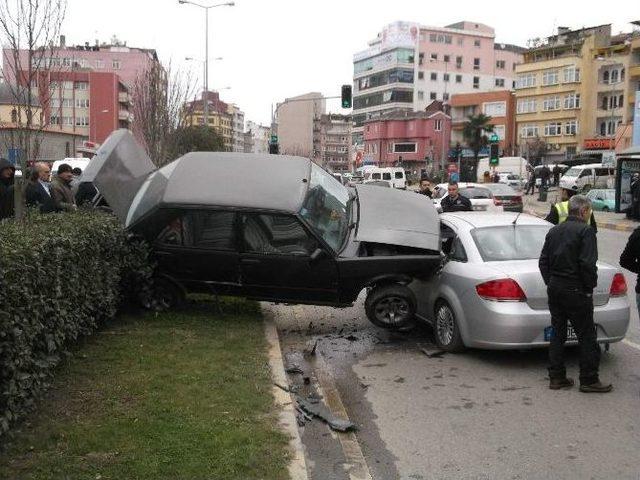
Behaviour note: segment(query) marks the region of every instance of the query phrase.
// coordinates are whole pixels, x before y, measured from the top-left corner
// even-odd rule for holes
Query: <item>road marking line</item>
[[[638,350],[640,350],[640,345],[630,341],[631,340],[623,339],[622,342],[623,343],[629,346]]]
[[[315,362],[316,366],[315,372],[318,383],[318,392],[324,399],[328,408],[330,409],[332,413],[348,421],[349,418],[337,388],[334,383],[327,366],[320,354],[317,354]],[[348,473],[350,480],[373,480],[356,436],[354,432],[337,433],[346,460],[350,467]]]

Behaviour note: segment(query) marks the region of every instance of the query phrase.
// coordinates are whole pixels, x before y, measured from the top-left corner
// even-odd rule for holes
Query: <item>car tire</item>
[[[409,330],[415,326],[416,301],[414,293],[407,286],[398,284],[394,284],[375,287],[370,291],[365,301],[365,311],[368,319],[376,326],[390,330]]]
[[[434,314],[433,330],[436,343],[439,348],[448,352],[459,352],[465,349],[456,317],[452,308],[445,300],[439,300],[436,304]]]
[[[178,308],[184,304],[185,299],[185,295],[184,291],[178,283],[166,277],[156,277],[153,282],[153,286],[151,308],[157,310],[168,310]]]
[[[602,211],[605,212],[610,212],[610,209],[609,208],[605,206],[605,207],[602,208]]]

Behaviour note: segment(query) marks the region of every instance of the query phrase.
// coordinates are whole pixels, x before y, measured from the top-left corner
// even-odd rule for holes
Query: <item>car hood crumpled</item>
[[[436,251],[440,251],[440,236],[439,217],[429,197],[414,192],[367,185],[356,185],[359,209],[359,216],[355,240],[362,242],[369,242],[411,247]]]

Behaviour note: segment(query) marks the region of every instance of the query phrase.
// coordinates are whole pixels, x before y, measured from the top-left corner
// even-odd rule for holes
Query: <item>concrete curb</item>
[[[613,223],[603,222],[597,222],[597,226],[600,230],[600,228],[619,231],[630,232],[634,231],[639,225],[630,225]],[[528,210],[524,212],[541,218],[545,218],[548,212],[543,213],[533,210]]]
[[[292,455],[288,468],[290,480],[309,480],[303,446],[297,426],[293,400],[290,394],[275,386],[272,389],[276,408],[279,410],[279,427],[290,436],[289,446]],[[285,371],[280,343],[276,325],[270,315],[264,315],[265,335],[269,345],[268,357],[272,378],[274,382],[283,386],[287,386],[288,382]]]

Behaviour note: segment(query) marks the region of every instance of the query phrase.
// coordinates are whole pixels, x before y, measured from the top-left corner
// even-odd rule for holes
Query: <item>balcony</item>
[[[118,119],[121,121],[131,122],[133,118],[132,114],[129,112],[125,110],[120,110],[118,114]]]
[[[118,97],[118,99],[119,103],[123,103],[128,104],[131,102],[131,98],[128,92],[119,92]]]
[[[640,77],[640,64],[638,65],[634,65],[630,67],[628,73],[629,77]]]

